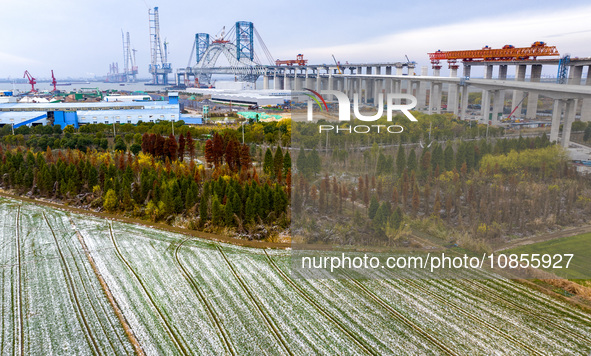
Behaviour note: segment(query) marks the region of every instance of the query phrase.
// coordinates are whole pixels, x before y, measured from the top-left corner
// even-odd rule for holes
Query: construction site
[[[416,109],[430,114],[449,113],[460,119],[516,128],[527,127],[552,127],[552,139],[558,139],[558,128],[563,119],[567,135],[573,120],[591,121],[591,59],[562,54],[557,47],[538,39],[529,45],[519,44],[507,44],[499,48],[484,46],[479,49],[425,51],[424,66],[406,56],[406,61],[361,62],[338,61],[333,54],[326,53],[327,63],[319,64],[310,63],[303,53],[294,52],[294,58],[277,59],[273,56],[253,22],[237,21],[226,30],[225,25],[214,35],[207,32],[197,32],[194,36],[187,63],[174,69],[169,59],[168,41],[161,34],[159,7],[148,9],[147,30],[150,42],[149,64],[145,73],[150,76],[150,81],[141,80],[130,32],[121,31],[122,65],[115,61],[109,65],[109,72],[104,78],[104,82],[123,86],[135,83],[151,86],[156,90],[167,89],[181,92],[181,97],[198,95],[218,103],[253,107],[274,106],[281,107],[289,103],[290,92],[306,88],[319,92],[333,90],[342,91],[350,97],[357,94],[362,105],[369,108],[383,104],[388,93],[404,93],[414,95],[417,99]],[[23,77],[30,86],[30,90],[20,96],[10,91],[4,91],[0,98],[0,102],[13,103],[18,101],[43,103],[55,101],[88,102],[103,100],[110,92],[96,88],[84,88],[69,92],[57,89],[59,85],[70,85],[56,79],[52,70],[51,90],[41,95],[35,86],[38,80],[26,70]],[[125,96],[137,96],[136,100],[145,101],[146,90],[121,92]],[[542,77],[542,72],[556,72],[552,78]],[[449,72],[449,76],[441,76],[443,64]],[[1,123],[15,122],[21,119],[13,117]]]

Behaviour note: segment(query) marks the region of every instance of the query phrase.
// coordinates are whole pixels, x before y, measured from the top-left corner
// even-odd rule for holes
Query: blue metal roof
[[[0,103],[0,109],[9,109],[13,108],[24,109],[38,109],[43,110],[48,108],[60,110],[76,110],[86,108],[102,108],[106,109],[110,108],[129,107],[142,107],[145,109],[152,109],[156,110],[165,109],[178,109],[178,104],[170,104],[164,101],[149,101],[127,102],[104,102],[82,102],[60,103]]]

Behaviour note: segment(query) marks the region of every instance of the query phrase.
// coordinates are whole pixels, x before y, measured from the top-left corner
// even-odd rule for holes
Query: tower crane
[[[38,91],[35,89],[36,79],[27,71],[29,70],[25,70],[23,78],[27,78],[32,88],[31,91],[32,92],[34,93]]]
[[[53,70],[51,70],[52,77],[52,81],[51,83],[53,86],[53,92],[57,91],[56,84],[57,86],[57,82],[55,77],[54,74]]]
[[[340,64],[336,59],[334,55],[334,53],[332,56],[335,63],[337,67],[338,74],[343,74],[340,68]]]

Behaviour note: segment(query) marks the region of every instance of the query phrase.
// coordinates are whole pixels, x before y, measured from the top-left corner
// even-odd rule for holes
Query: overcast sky
[[[123,66],[121,30],[130,32],[132,47],[136,49],[140,77],[148,77],[149,45],[148,8],[159,6],[161,35],[169,41],[169,59],[175,69],[187,65],[195,32],[205,32],[215,36],[224,25],[228,29],[238,20],[252,21],[275,59],[289,59],[302,52],[311,63],[331,63],[333,53],[340,62],[404,61],[405,54],[420,65],[429,65],[427,53],[437,50],[477,49],[487,45],[497,48],[509,43],[522,48],[538,40],[557,46],[559,52],[581,57],[591,56],[591,4],[587,1],[518,1],[512,0],[474,1],[467,5],[465,1],[313,1],[305,0],[295,1],[227,0],[223,1],[85,0],[0,0],[0,78],[19,78],[27,68],[36,78],[48,78],[52,68],[58,78],[83,76],[106,75],[110,63],[118,62],[121,70]]]

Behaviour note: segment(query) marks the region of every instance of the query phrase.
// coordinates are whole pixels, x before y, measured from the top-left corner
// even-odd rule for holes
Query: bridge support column
[[[490,100],[491,92],[488,90],[483,90],[482,97],[481,105],[481,109],[483,120],[487,125],[491,119],[490,115],[491,111],[490,110],[491,106],[490,105]]]
[[[581,121],[582,121],[586,122],[591,121],[591,99],[583,99],[582,103],[581,112]],[[587,66],[587,75],[585,85],[591,85],[591,66]]]
[[[535,119],[537,116],[538,93],[529,92],[527,100],[527,104],[526,119]],[[531,82],[539,82],[541,77],[542,65],[531,65]]]
[[[427,99],[427,95],[426,95],[428,84],[426,81],[420,81],[419,83],[417,99],[417,109],[420,110],[424,110],[424,109],[427,105],[426,101]],[[428,67],[424,65],[421,69],[421,76],[427,76],[428,74]]]
[[[396,69],[396,75],[403,75],[403,67],[401,66],[397,66]]]
[[[441,83],[436,83],[434,84],[435,100],[435,113],[439,114],[441,113],[442,93],[442,88],[443,84]]]
[[[277,74],[275,70],[273,73],[273,89],[275,90],[279,90],[279,86],[277,82],[278,81],[277,76]]]
[[[493,93],[492,97],[493,101],[493,106],[491,124],[494,125],[498,125],[499,123],[499,114],[502,114],[503,103],[504,99],[504,91],[502,90],[494,90]]]
[[[284,71],[283,82],[282,89],[284,90],[288,90],[291,89],[287,86],[289,86],[288,82],[288,78],[287,74],[288,70],[287,67]]]
[[[505,90],[500,90],[496,93],[495,100],[496,98],[495,104],[497,107],[496,106],[495,110],[497,114],[494,119],[497,125],[498,123],[499,113],[502,118],[504,112],[505,94]],[[506,80],[507,76],[507,72],[508,66],[506,65],[500,65],[499,68],[499,74],[498,76],[500,80]]]
[[[557,99],[554,102],[552,116],[552,121],[550,134],[550,138],[549,138],[551,142],[557,142],[560,128],[561,117],[564,104],[563,100]]]
[[[366,79],[365,80],[365,96],[364,94],[366,104],[370,104],[369,103],[373,97],[372,89],[373,83],[373,79],[368,78]]]
[[[448,85],[447,106],[447,111],[449,112],[453,112],[456,116],[458,113],[458,88],[457,84],[449,83]],[[455,68],[450,68],[450,77],[454,78],[457,77],[457,67]]]
[[[293,90],[300,90],[301,88],[301,81],[298,77],[297,69],[295,70],[294,71],[293,86]]]
[[[386,66],[385,69],[385,74],[387,75],[391,75],[392,73],[392,67],[390,66]]]
[[[321,86],[321,78],[319,70],[320,69],[316,69],[316,91],[318,92],[322,89]]]
[[[400,94],[401,92],[401,81],[399,80],[394,79],[393,82],[393,89],[392,87],[393,93]],[[400,103],[400,99],[395,99],[394,101],[396,105],[399,105]]]
[[[583,68],[582,66],[571,66],[569,73],[568,82],[569,85],[581,85],[582,72]],[[575,112],[578,105],[578,99],[575,99]],[[581,112],[582,114],[582,109]]]
[[[514,90],[513,93],[511,105],[511,111],[513,111],[520,103],[523,99],[523,91],[518,90]],[[520,65],[516,65],[516,73],[515,75],[516,81],[525,81],[525,75],[527,66],[522,64],[518,64]],[[514,116],[520,118],[522,117],[522,109],[521,107],[515,111]]]
[[[265,73],[263,77],[263,89],[265,90],[269,89],[269,77],[267,73]]]
[[[360,103],[361,102],[363,102],[363,87],[362,85],[363,83],[361,78],[357,78],[359,79],[355,80],[356,92],[358,95]]]
[[[460,86],[461,96],[461,101],[459,117],[464,120],[467,118],[468,95],[468,84],[464,84],[463,86]]]
[[[375,79],[374,82],[373,91],[373,95],[374,101],[373,99],[373,104],[376,108],[380,103],[379,102],[379,93],[383,92],[382,91],[382,81],[379,79]]]
[[[489,117],[490,111],[490,91],[486,89],[482,91],[481,102],[481,111],[483,116],[483,120],[488,123],[490,121]],[[487,65],[485,69],[485,73],[484,78],[486,79],[490,79],[492,78],[493,70],[493,66],[491,65]]]
[[[434,97],[434,83],[432,82],[428,82],[428,91],[429,89],[428,101],[427,114],[431,115],[433,112],[435,98]]]
[[[576,111],[576,99],[567,99],[566,104],[566,108],[564,118],[562,141],[561,143],[563,148],[568,148],[570,143],[570,138],[572,123],[574,122]]]

